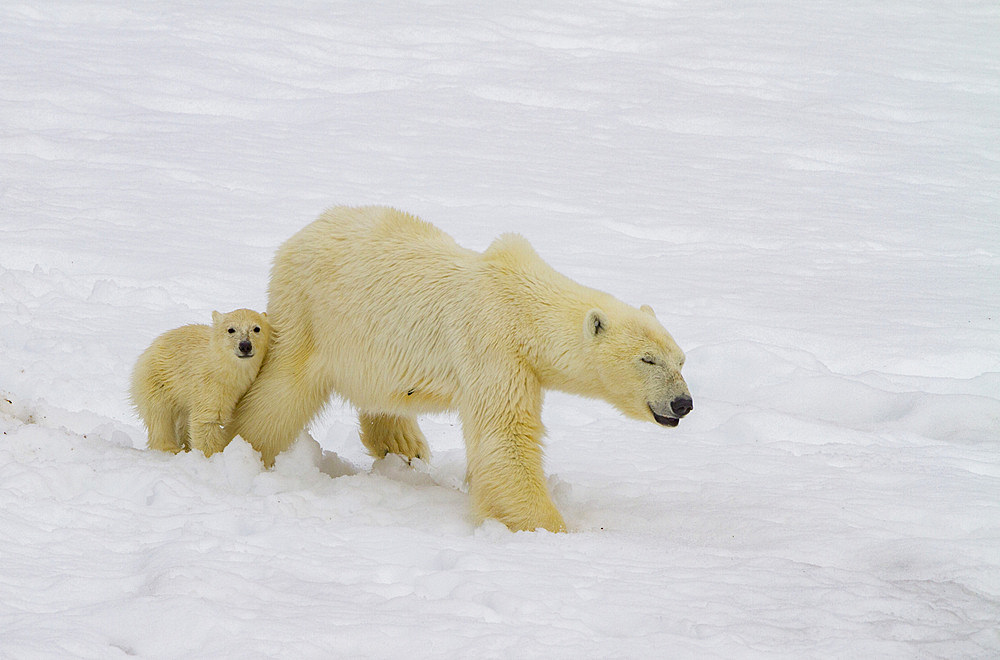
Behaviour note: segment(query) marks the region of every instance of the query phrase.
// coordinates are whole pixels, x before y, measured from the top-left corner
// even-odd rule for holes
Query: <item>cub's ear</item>
[[[641,311],[651,316],[655,317],[655,315],[654,310],[648,305],[645,304],[641,305],[640,310]]]
[[[584,331],[586,336],[591,337],[597,337],[608,331],[608,322],[607,317],[604,312],[598,309],[592,309],[586,314],[584,325]]]
[[[213,324],[217,324],[221,322],[223,316],[220,312],[216,311],[212,311],[212,318]]]
[[[267,318],[267,314],[266,312],[262,312],[261,315],[261,317],[265,319]]]

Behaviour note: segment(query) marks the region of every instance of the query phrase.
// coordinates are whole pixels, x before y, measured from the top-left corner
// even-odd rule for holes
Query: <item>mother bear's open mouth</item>
[[[650,404],[647,404],[656,422],[661,425],[669,427],[676,427],[679,423],[679,418],[663,416],[655,412]]]

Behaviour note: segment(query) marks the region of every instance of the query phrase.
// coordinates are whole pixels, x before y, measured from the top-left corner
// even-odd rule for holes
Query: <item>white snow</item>
[[[998,657],[1000,644],[1000,6],[990,1],[799,2],[389,3],[86,2],[0,3],[0,658],[169,658],[476,657],[631,658]],[[684,349],[696,409],[676,430],[630,421],[603,403],[550,393],[545,408],[549,484],[572,533],[511,533],[497,522],[475,526],[468,511],[460,427],[452,415],[422,420],[434,454],[428,464],[366,458],[351,410],[336,400],[269,472],[241,440],[214,457],[152,453],[124,392],[135,357],[162,331],[237,307],[265,308],[269,262],[278,244],[336,203],[385,203],[419,214],[477,250],[503,232],[520,231],[557,270],[637,305],[649,302]]]

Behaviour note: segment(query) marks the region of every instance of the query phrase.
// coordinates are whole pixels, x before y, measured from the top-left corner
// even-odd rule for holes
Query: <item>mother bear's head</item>
[[[623,304],[612,313],[596,307],[587,312],[583,325],[584,338],[588,345],[592,366],[596,371],[605,399],[629,417],[674,428],[693,408],[692,397],[681,372],[686,357],[670,335],[657,320],[652,309],[644,304],[639,310]]]

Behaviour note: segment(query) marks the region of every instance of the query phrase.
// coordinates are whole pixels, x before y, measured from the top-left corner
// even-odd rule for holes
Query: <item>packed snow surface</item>
[[[69,1],[0,5],[0,657],[464,658],[992,658],[1000,651],[1000,4],[989,1],[777,2],[242,3]],[[461,430],[455,415],[422,420],[434,454],[427,464],[366,457],[351,408],[335,400],[270,471],[241,439],[213,457],[152,453],[125,393],[133,361],[159,332],[237,307],[265,308],[269,263],[277,246],[330,205],[390,204],[433,222],[470,248],[482,250],[501,232],[523,233],[557,270],[636,305],[649,303],[685,351],[695,411],[674,430],[628,420],[606,404],[550,392],[544,412],[549,487],[572,532],[512,534],[496,521],[476,525],[469,513]]]

